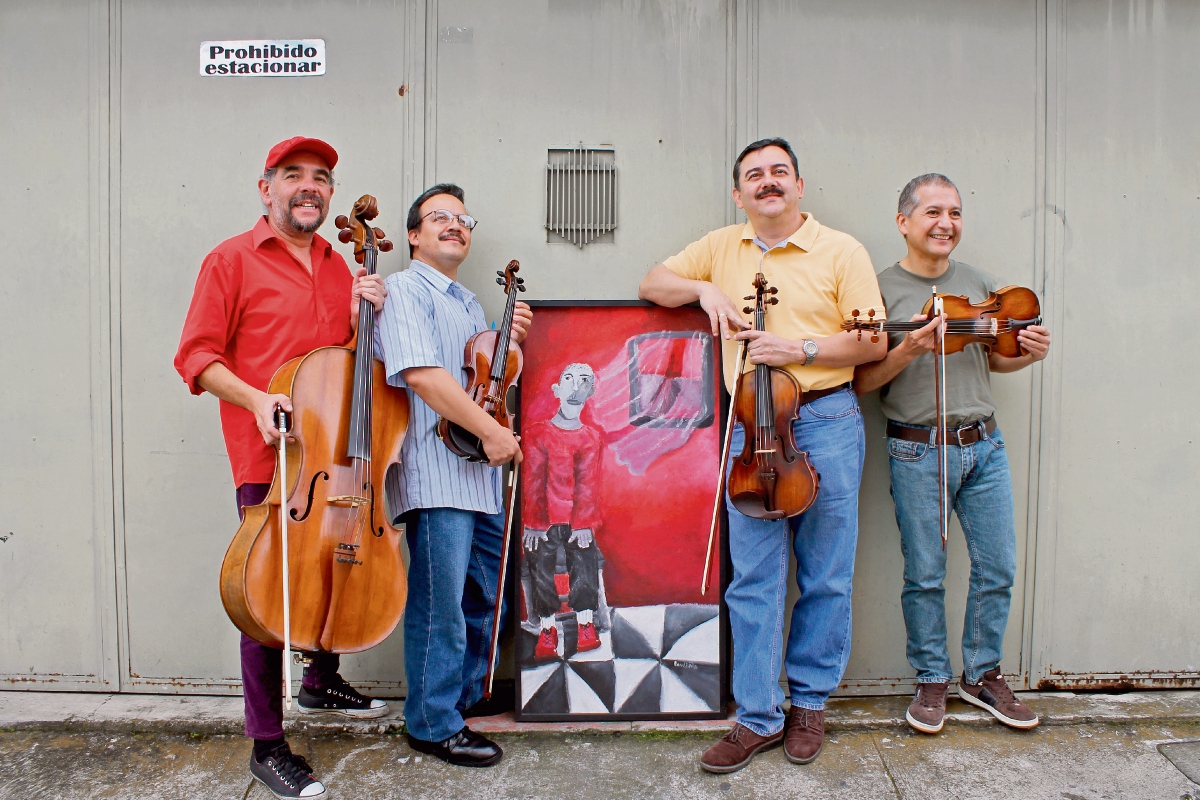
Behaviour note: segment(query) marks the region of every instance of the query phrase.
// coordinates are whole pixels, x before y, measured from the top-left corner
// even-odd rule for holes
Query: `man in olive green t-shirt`
[[[962,643],[964,669],[958,688],[960,698],[986,710],[1009,727],[1024,729],[1038,725],[1038,716],[1013,694],[999,669],[1016,567],[1012,485],[1003,438],[995,422],[990,373],[1015,371],[1045,358],[1051,341],[1048,329],[1034,324],[1018,334],[1024,355],[1010,359],[973,344],[945,358],[947,481],[950,504],[958,514],[972,562]],[[914,332],[889,335],[889,351],[884,360],[859,366],[854,377],[859,395],[878,388],[887,426],[891,484],[905,563],[902,605],[907,631],[907,657],[917,673],[918,690],[905,716],[913,729],[932,734],[942,730],[951,671],[948,653],[943,583],[947,566],[939,521],[937,450],[933,445],[935,420],[933,348],[937,340],[939,320],[935,319]],[[906,241],[908,256],[879,275],[880,288],[890,319],[925,320],[920,313],[935,285],[939,294],[965,295],[973,302],[983,301],[996,287],[990,275],[949,258],[962,233],[961,197],[953,183],[943,175],[928,174],[912,179],[901,194],[896,222]]]

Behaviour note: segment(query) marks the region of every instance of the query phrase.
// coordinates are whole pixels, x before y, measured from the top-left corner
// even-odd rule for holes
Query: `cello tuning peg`
[[[336,228],[340,229],[344,229],[348,227],[349,223],[348,217],[345,215],[340,215],[335,218],[334,224]]]
[[[523,282],[519,283],[518,283],[517,287],[518,291],[522,292],[526,292],[526,288],[523,284]]]
[[[505,281],[503,277],[500,277],[496,279],[496,283],[500,285],[504,285]]]
[[[852,312],[852,316],[853,318],[857,318],[861,315],[859,309],[853,309]]]
[[[394,247],[393,243],[389,240],[383,239],[378,242],[378,249],[382,252],[387,252],[391,251]]]
[[[347,228],[342,228],[339,232],[337,236],[338,240],[344,244],[350,242],[352,237],[352,232]]]
[[[743,298],[743,299],[748,301],[757,299],[754,297],[756,296],[747,296]]]
[[[747,314],[753,313],[753,309],[749,307],[743,307],[743,312]]]
[[[874,309],[873,308],[868,310],[868,315],[869,319],[873,319],[876,313]]]
[[[381,240],[386,238],[386,233],[381,229],[376,227],[372,229],[376,238]]]
[[[769,294],[774,295],[778,294],[778,288],[776,287],[771,287],[767,290]]]
[[[503,279],[505,274],[504,271],[498,271],[495,273]]]
[[[876,343],[879,341],[879,337],[878,333],[873,332],[871,337],[871,341],[872,343]],[[861,335],[861,330],[860,333]]]
[[[777,297],[772,296],[765,301],[769,304],[774,305],[779,303],[779,301]]]

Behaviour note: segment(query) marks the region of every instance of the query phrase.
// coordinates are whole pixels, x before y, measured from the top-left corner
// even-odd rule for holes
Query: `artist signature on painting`
[[[677,669],[699,670],[699,666],[692,662],[677,661],[673,661],[673,666]]]

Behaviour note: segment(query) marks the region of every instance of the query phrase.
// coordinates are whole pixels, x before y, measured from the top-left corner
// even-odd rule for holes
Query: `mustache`
[[[438,236],[439,240],[443,240],[454,239],[465,245],[465,238],[459,232],[450,231]]]
[[[778,187],[773,185],[764,187],[757,192],[755,196],[756,199],[763,199],[772,195],[776,196],[783,197],[783,191]]]
[[[314,204],[319,211],[324,211],[325,207],[325,201],[319,194],[313,193],[299,193],[289,203],[289,209],[294,208],[303,203],[308,202]]]

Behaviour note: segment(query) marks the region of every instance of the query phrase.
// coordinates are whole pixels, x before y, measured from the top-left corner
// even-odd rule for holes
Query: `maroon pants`
[[[245,713],[245,735],[251,738],[269,740],[283,738],[283,679],[282,650],[261,644],[242,633],[240,647]],[[311,664],[305,668],[302,684],[310,689],[324,688],[336,682],[340,659],[337,654],[313,653]],[[261,504],[269,492],[270,484],[247,483],[237,488],[237,503],[240,517],[244,507]]]

